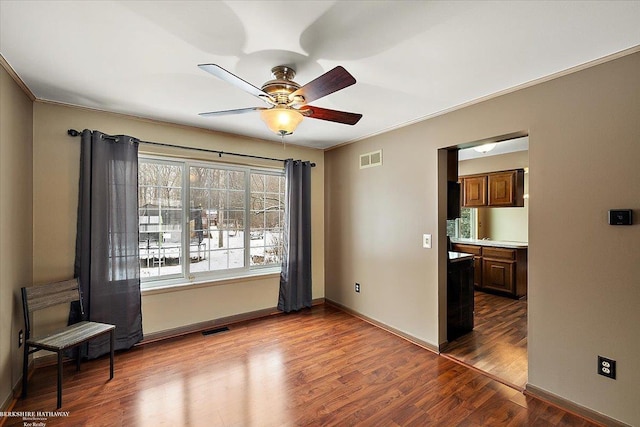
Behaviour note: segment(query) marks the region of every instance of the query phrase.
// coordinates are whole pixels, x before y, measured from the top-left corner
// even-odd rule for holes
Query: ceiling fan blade
[[[308,103],[337,91],[343,89],[356,83],[355,78],[341,66],[338,66],[308,83],[289,95],[290,100],[295,98],[295,97],[300,95],[304,97],[304,104]]]
[[[210,117],[222,115],[230,115],[241,114],[254,111],[265,110],[269,108],[257,107],[250,107],[248,108],[236,109],[219,111],[207,112],[199,113],[200,116],[205,117]]]
[[[216,64],[199,64],[198,67],[207,72],[259,98],[268,103],[267,99],[272,100],[271,96],[257,87],[251,84]]]
[[[362,118],[362,114],[346,112],[328,109],[308,105],[299,111],[307,117],[317,119],[335,122],[350,125],[354,125]]]

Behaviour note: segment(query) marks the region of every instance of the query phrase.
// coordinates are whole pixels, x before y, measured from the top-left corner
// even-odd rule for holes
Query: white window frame
[[[222,280],[280,273],[281,265],[251,265],[251,243],[250,239],[251,223],[250,219],[251,211],[251,173],[279,176],[284,176],[284,169],[259,167],[237,164],[218,163],[218,162],[148,154],[138,154],[139,161],[149,161],[182,166],[182,237],[181,247],[182,259],[181,272],[169,275],[147,277],[141,278],[141,290],[148,290],[212,282]],[[190,262],[189,258],[190,240],[189,226],[190,210],[190,167],[206,167],[245,172],[245,204],[244,208],[245,218],[243,226],[244,234],[244,267],[202,272],[189,272]]]

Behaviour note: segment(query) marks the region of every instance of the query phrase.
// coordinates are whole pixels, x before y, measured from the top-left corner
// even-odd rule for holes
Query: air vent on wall
[[[382,150],[378,150],[373,152],[367,153],[360,155],[360,169],[372,167],[377,166],[382,166]]]

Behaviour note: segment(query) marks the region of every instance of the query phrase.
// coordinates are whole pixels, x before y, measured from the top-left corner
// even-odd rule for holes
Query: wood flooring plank
[[[444,353],[451,357],[501,379],[505,382],[523,390],[527,382],[528,375],[527,354],[527,300],[516,300],[483,292],[475,291],[474,296],[474,330],[447,344]]]
[[[109,357],[83,362],[82,371],[76,372],[72,362],[64,365],[63,411],[69,411],[69,418],[48,418],[46,427],[76,425],[103,426],[267,426],[444,426],[595,425],[504,385],[479,372],[431,352],[328,305],[321,305],[295,314],[271,316],[230,326],[229,331],[205,336],[199,333],[159,341],[116,353],[114,379],[110,381],[103,375]],[[30,380],[28,397],[17,401],[13,411],[53,411],[56,405],[55,366],[37,368]],[[8,418],[5,426],[23,426],[22,418]]]

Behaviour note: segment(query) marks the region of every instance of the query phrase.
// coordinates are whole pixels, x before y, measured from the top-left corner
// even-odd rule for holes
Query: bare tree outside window
[[[227,274],[231,271],[241,272],[249,269],[279,266],[281,261],[285,183],[283,171],[272,171],[175,159],[141,158],[139,162],[140,263],[143,282],[183,277],[193,280],[197,275]]]
[[[284,201],[285,183],[284,176],[260,173],[252,173],[250,188],[251,192],[250,211],[251,228],[250,232],[251,240],[251,265],[257,265],[280,264],[281,260],[283,224],[284,218]]]
[[[462,208],[460,217],[453,220],[447,220],[447,236],[455,238],[472,238],[475,234],[475,215],[474,208]]]
[[[183,262],[180,249],[183,229],[182,224],[182,166],[165,162],[159,162],[153,163],[139,162],[139,171],[138,198],[140,233],[139,241],[141,272],[141,277],[161,276],[180,269]]]
[[[221,270],[245,267],[245,257],[244,240],[246,171],[237,171],[205,166],[193,166],[189,168],[190,180],[190,205],[191,209],[189,253],[191,261],[200,263],[191,266],[190,270],[196,272]]]

